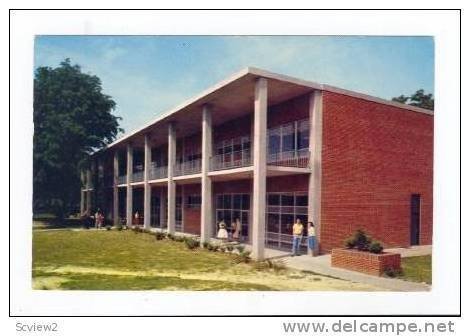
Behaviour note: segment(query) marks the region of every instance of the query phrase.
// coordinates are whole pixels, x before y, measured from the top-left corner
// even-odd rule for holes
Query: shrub
[[[347,248],[356,248],[361,251],[368,251],[371,241],[371,239],[363,230],[359,229],[350,237],[346,240],[345,244]]]
[[[202,248],[209,249],[209,247],[210,243],[208,242],[203,242],[202,246],[204,247]]]
[[[235,247],[240,255],[241,254],[245,251],[245,246],[241,245],[238,245]]]
[[[381,243],[378,241],[375,240],[370,243],[369,250],[372,253],[379,254],[383,251],[383,247]]]
[[[188,238],[184,240],[186,247],[191,250],[199,247],[199,241],[195,239],[191,238]]]
[[[170,233],[168,233],[167,236],[167,238],[174,241],[175,239],[175,235],[174,235]]]
[[[389,267],[384,270],[384,274],[389,277],[394,278],[403,274],[403,272],[401,268],[396,269],[396,268]]]
[[[248,251],[243,251],[237,255],[234,259],[234,263],[238,264],[241,263],[249,263],[251,260],[250,256],[250,252]]]
[[[174,241],[179,242],[183,242],[187,239],[183,236],[176,236],[175,234],[174,239]]]
[[[219,251],[225,253],[226,251],[226,247],[225,246],[221,246],[219,250],[221,250]]]
[[[269,268],[275,270],[273,271],[278,272],[286,269],[285,260],[283,259],[277,260],[279,261],[269,260],[269,259],[267,260],[268,266]]]
[[[106,230],[109,231],[110,231],[112,227],[110,225],[106,225]]]
[[[219,246],[218,245],[209,243],[207,249],[212,252],[217,252],[219,250]]]
[[[155,234],[156,241],[157,240],[162,240],[166,238],[166,234],[165,233],[160,231],[156,231]]]
[[[233,245],[229,244],[231,245],[227,245],[226,248],[228,252],[232,252],[234,249]]]

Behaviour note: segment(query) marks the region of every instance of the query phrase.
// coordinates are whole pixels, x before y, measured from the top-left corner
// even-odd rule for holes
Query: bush
[[[110,225],[106,225],[106,230],[109,231],[110,231],[112,227]]]
[[[363,230],[359,229],[350,237],[345,241],[345,244],[347,248],[356,248],[361,251],[368,251],[371,241],[371,239]]]
[[[203,246],[204,249],[209,249],[209,247],[210,243],[208,242],[203,242],[202,246]]]
[[[174,241],[175,239],[175,235],[174,234],[168,233],[167,236],[167,238]]]
[[[220,248],[220,252],[221,252],[225,253],[226,251],[226,247],[225,246],[221,246]]]
[[[226,246],[226,248],[228,252],[232,252],[234,249],[233,245],[230,244]]]
[[[395,268],[389,267],[384,270],[384,274],[389,277],[394,278],[403,274],[403,272],[401,268],[397,269]]]
[[[372,253],[379,254],[383,251],[383,247],[381,243],[379,241],[373,240],[375,241],[372,241],[369,247],[369,251]]]
[[[160,231],[156,231],[155,234],[156,241],[157,240],[162,240],[166,238],[166,234],[165,233]]]
[[[245,246],[241,245],[238,245],[235,247],[240,255],[241,254],[245,251]]]
[[[174,241],[179,242],[183,242],[187,239],[183,236],[174,236]]]
[[[355,241],[353,237],[349,237],[345,242],[345,246],[349,249],[351,249],[355,247]]]
[[[243,251],[237,255],[234,259],[234,263],[238,264],[241,263],[249,263],[251,260],[250,256],[250,252],[248,251]]]
[[[191,250],[195,249],[199,247],[199,241],[195,239],[191,238],[188,238],[184,240],[186,247]]]

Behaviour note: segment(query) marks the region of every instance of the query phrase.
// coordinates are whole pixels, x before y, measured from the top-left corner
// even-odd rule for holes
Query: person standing
[[[308,227],[307,231],[308,237],[308,245],[309,255],[314,256],[315,247],[316,241],[315,227],[313,223],[314,222],[308,222]]]
[[[233,240],[234,240],[238,241],[240,237],[240,233],[241,225],[240,220],[237,218],[233,224],[233,231],[232,236]]]
[[[300,255],[300,244],[302,237],[303,230],[303,226],[299,218],[298,217],[295,223],[294,223],[292,228],[293,240],[292,245],[293,243],[292,252],[292,256]]]

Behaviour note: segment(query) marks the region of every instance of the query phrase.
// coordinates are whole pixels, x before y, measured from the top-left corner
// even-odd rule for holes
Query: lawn
[[[219,252],[210,252],[204,249],[188,250],[183,243],[165,239],[157,241],[153,234],[111,230],[33,230],[33,262],[32,277],[34,289],[110,290],[295,290],[331,290],[366,291],[377,290],[374,287],[310,273],[286,269],[280,264],[275,267],[269,267],[264,263],[235,263],[235,254]]]
[[[403,272],[400,276],[403,280],[419,282],[424,282],[428,284],[432,284],[432,258],[429,254],[428,256],[422,256],[410,257],[402,258],[401,264]]]

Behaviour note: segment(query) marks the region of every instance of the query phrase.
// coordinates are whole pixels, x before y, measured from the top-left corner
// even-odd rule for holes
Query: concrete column
[[[151,186],[149,183],[150,176],[151,154],[151,148],[150,144],[149,135],[147,133],[144,140],[144,229],[150,229],[151,209]]]
[[[321,241],[321,160],[322,138],[322,92],[317,90],[310,94],[309,109],[309,113],[310,129],[309,133],[310,167],[311,172],[309,177],[308,198],[308,221],[313,221],[316,231],[317,243],[314,250],[308,253],[316,255],[320,252],[319,246]]]
[[[208,174],[210,170],[210,159],[212,155],[212,119],[210,107],[206,105],[204,105],[202,113],[202,146],[201,182],[201,244],[209,241],[213,234],[213,221],[212,182]]]
[[[80,182],[81,180],[80,187],[80,215],[82,215],[85,211],[85,191],[84,193],[83,188],[85,185],[85,173],[82,169],[80,172]]]
[[[133,169],[133,151],[132,144],[130,143],[128,144],[127,145],[127,182],[126,205],[126,222],[128,227],[131,227],[133,222],[133,189],[131,185]]]
[[[253,158],[253,217],[252,244],[253,248],[252,255],[255,260],[263,260],[264,258],[266,210],[266,164],[267,108],[268,87],[266,78],[260,78],[256,80],[255,89],[254,112],[254,136],[253,141],[254,145]]]
[[[170,122],[168,126],[168,176],[167,201],[168,205],[167,212],[167,227],[168,233],[174,234],[175,230],[175,213],[176,191],[176,187],[175,183],[173,179],[174,175],[174,168],[176,160],[176,134],[174,122]]]
[[[119,223],[119,196],[118,187],[119,181],[118,183],[119,169],[119,154],[117,150],[114,152],[113,165],[113,222],[116,227]]]
[[[86,171],[86,210],[90,215],[91,213],[91,197],[92,191],[91,193],[92,183],[92,178],[91,169],[89,166]]]

